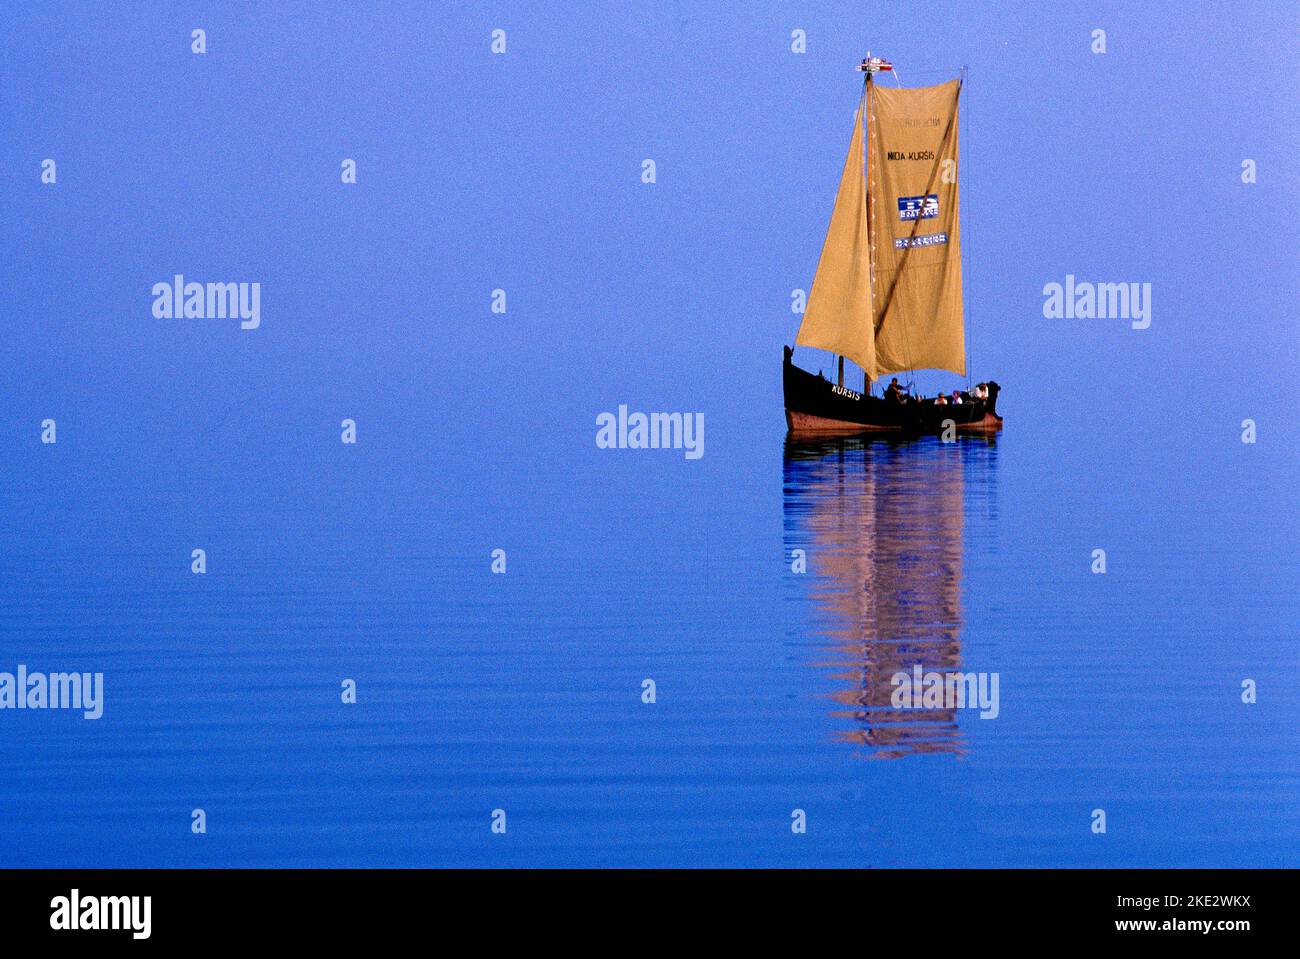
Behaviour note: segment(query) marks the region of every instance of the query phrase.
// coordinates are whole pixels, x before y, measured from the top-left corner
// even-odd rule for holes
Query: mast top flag
[[[863,368],[869,378],[914,369],[940,369],[966,374],[958,202],[958,104],[961,80],[922,88],[876,87],[870,80],[875,73],[894,70],[891,62],[869,54],[856,69],[865,74],[864,90],[834,207],[796,344],[821,348],[846,356]]]

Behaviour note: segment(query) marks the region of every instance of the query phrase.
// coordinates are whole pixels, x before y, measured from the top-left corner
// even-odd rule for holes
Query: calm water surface
[[[0,866],[1272,866],[1300,864],[1300,445],[1296,441],[1294,229],[1272,227],[1295,219],[1294,26],[1279,4],[1168,13],[1140,3],[1107,14],[1114,49],[1095,57],[1073,6],[1029,3],[1017,18],[977,5],[889,5],[879,19],[844,1],[807,12],[808,55],[791,55],[789,23],[768,5],[586,5],[512,16],[508,55],[493,55],[478,7],[372,4],[363,30],[348,30],[353,4],[211,5],[192,17],[174,3],[36,5],[0,30],[5,123],[0,370],[0,670],[103,672],[107,704],[96,722],[65,711],[0,711]],[[961,123],[963,275],[971,372],[1000,381],[1006,429],[996,441],[786,443],[777,345],[796,339],[793,292],[811,283],[859,94],[852,67],[869,47],[891,57],[904,85],[943,82],[971,64]],[[595,418],[620,406],[705,414],[705,453],[597,449]],[[180,274],[193,281],[260,283],[261,325],[154,316],[152,286]],[[1152,284],[1152,322],[1047,318],[1041,290],[1065,279]],[[999,712],[894,706],[892,674],[912,666],[999,675]],[[1230,98],[1170,79],[1201,74],[1209,35],[1220,49],[1251,51]],[[955,389],[954,375],[921,372],[918,390]],[[796,360],[814,372],[835,361],[801,347]],[[191,55],[189,33],[201,21],[211,50]],[[343,418],[357,421],[357,445],[339,443]],[[57,158],[58,183],[41,183],[42,159]],[[58,443],[39,443],[45,418],[57,419]],[[358,182],[340,182],[342,158],[357,160]],[[207,550],[207,573],[190,573],[192,549]],[[492,550],[506,550],[507,573],[490,572]]]
[[[337,449],[285,431],[277,443],[188,438],[187,413],[145,424],[155,442],[127,444],[131,423],[104,424],[13,458],[4,501],[0,646],[7,667],[104,671],[106,714],[96,722],[54,711],[3,714],[0,859],[35,866],[247,865],[1294,865],[1299,837],[1295,682],[1296,562],[1283,508],[1296,504],[1278,464],[1247,449],[1175,438],[1151,447],[1093,440],[1087,453],[1030,414],[995,440],[793,443],[770,421],[717,416],[705,460],[689,464],[676,453],[602,451],[575,429],[567,462],[519,443],[438,445],[436,435],[368,434],[357,447]],[[969,709],[895,709],[890,676],[910,666],[1000,674],[1000,715],[988,720]],[[207,548],[208,574],[189,573],[193,546]],[[1240,703],[1240,681],[1257,680],[1259,704]],[[494,547],[507,549],[508,573],[489,573]],[[1091,574],[1092,549],[1107,549],[1108,573]],[[359,703],[340,703],[343,679],[358,681]],[[190,834],[192,809],[206,810],[208,834]],[[488,830],[495,808],[507,810],[507,835]],[[809,832],[791,833],[791,810],[805,810]],[[657,703],[641,703],[643,679],[655,679]],[[1095,808],[1107,812],[1106,835],[1090,831]],[[808,572],[790,571],[801,548]]]

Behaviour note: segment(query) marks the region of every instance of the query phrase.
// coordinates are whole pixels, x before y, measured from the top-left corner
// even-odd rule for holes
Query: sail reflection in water
[[[966,747],[956,713],[966,712],[963,723],[978,716],[977,710],[898,708],[892,704],[894,674],[915,668],[942,673],[961,670],[963,527],[967,495],[992,496],[997,438],[963,438],[948,444],[931,437],[908,441],[855,437],[811,442],[786,441],[784,464],[785,551],[806,550],[808,574],[789,578],[812,602],[818,635],[826,639],[830,660],[817,663],[843,684],[833,697],[843,708],[831,712],[838,721],[846,721],[836,738],[868,747],[870,758],[895,758],[922,752],[964,753]]]

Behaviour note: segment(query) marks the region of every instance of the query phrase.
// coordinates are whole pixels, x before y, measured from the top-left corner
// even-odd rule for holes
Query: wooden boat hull
[[[941,434],[950,420],[959,432],[996,433],[1002,428],[1002,418],[996,414],[997,383],[990,383],[990,399],[954,405],[936,405],[927,401],[900,403],[837,386],[819,375],[813,375],[794,365],[788,347],[782,367],[787,426],[790,433],[799,436],[832,436],[874,432],[917,434]]]

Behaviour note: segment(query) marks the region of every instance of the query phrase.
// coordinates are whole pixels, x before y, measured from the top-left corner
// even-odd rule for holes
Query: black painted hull
[[[787,355],[783,365],[783,382],[787,423],[790,433],[798,435],[839,435],[870,432],[887,432],[919,435],[942,433],[949,421],[961,432],[995,432],[1001,429],[1002,419],[996,413],[997,384],[991,384],[991,399],[957,404],[939,405],[926,401],[900,403],[839,387],[819,375],[813,375],[795,366]]]

